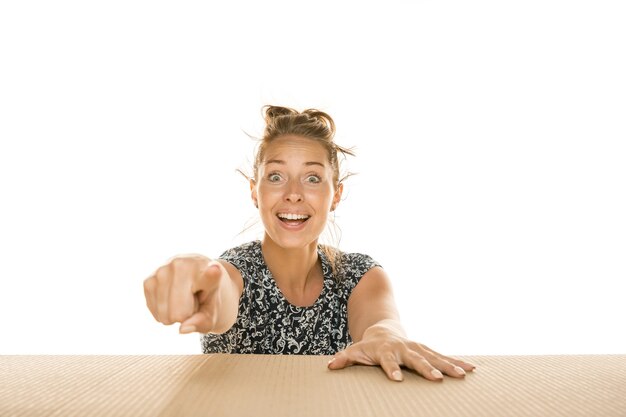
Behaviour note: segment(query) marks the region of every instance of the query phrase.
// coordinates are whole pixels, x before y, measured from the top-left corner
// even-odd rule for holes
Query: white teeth
[[[280,218],[290,220],[296,220],[307,219],[311,216],[298,214],[286,213],[279,213],[278,216]]]

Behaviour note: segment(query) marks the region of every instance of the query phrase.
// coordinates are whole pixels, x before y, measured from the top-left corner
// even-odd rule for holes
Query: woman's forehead
[[[316,162],[326,165],[329,159],[327,150],[319,140],[289,135],[291,136],[283,136],[276,138],[270,142],[266,148],[263,163],[265,164],[278,161],[286,162],[293,159],[306,160],[306,162]]]

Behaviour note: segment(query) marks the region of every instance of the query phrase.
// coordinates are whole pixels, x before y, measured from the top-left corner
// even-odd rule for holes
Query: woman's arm
[[[380,267],[374,267],[367,272],[361,279],[354,289],[348,301],[348,321],[349,329],[353,342],[359,342],[368,328],[383,321],[388,326],[401,336],[405,336],[405,333],[400,323],[390,281],[384,270]]]
[[[409,340],[400,322],[389,278],[382,268],[374,267],[365,274],[354,289],[348,301],[348,322],[350,334],[354,343],[343,351],[337,353],[329,363],[329,369],[339,369],[355,364],[380,365],[391,380],[402,381],[401,366],[413,369],[426,378],[432,380],[442,380],[442,372],[453,377],[463,377],[466,371],[472,371],[475,366],[462,361],[441,355],[424,345]]]

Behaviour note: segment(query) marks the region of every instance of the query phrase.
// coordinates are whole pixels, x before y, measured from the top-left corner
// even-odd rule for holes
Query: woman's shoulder
[[[358,282],[363,275],[371,269],[375,267],[382,267],[380,263],[371,256],[365,253],[359,252],[344,252],[332,247],[322,246],[323,250],[321,251],[326,254],[330,253],[331,254],[328,258],[330,264],[334,264],[334,271],[340,275],[343,280]]]
[[[380,263],[376,261],[373,257],[367,254],[358,252],[342,252],[340,255],[341,263],[343,270],[349,275],[361,276],[371,269],[377,266],[380,267]]]
[[[374,263],[378,264],[373,257],[367,254],[359,252],[340,252],[341,261],[348,264]]]
[[[258,239],[253,241],[247,242],[231,248],[227,249],[223,254],[235,254],[252,253],[258,251],[260,252],[261,248],[261,243]]]
[[[238,246],[230,248],[222,253],[219,258],[229,262],[234,265],[239,269],[245,265],[249,266],[254,265],[262,264],[263,261],[261,249],[261,242],[257,240],[242,244]]]

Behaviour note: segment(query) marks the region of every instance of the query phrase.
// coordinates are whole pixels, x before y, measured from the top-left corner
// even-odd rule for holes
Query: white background
[[[345,168],[360,174],[347,180],[345,198],[337,212],[344,250],[368,253],[381,262],[391,276],[404,323],[411,337],[448,354],[626,353],[624,281],[626,275],[626,10],[623,1],[539,1],[293,2],[108,1],[2,2],[0,15],[0,353],[108,353],[201,353],[197,335],[178,336],[176,327],[156,324],[144,304],[142,281],[174,254],[194,252],[217,256],[230,246],[259,237],[260,227],[239,235],[255,214],[246,182],[234,169],[249,167],[254,144],[244,133],[262,134],[261,106],[268,103],[326,110],[338,124],[337,142],[357,149]]]

